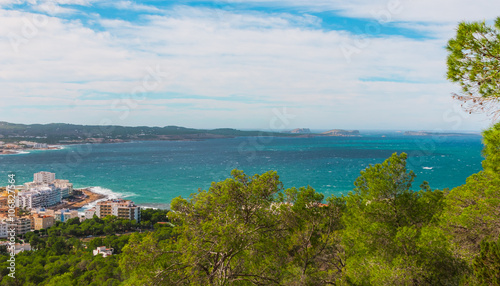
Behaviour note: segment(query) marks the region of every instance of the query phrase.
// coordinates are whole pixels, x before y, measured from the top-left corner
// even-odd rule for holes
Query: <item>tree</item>
[[[126,285],[331,285],[336,283],[341,277],[345,262],[343,250],[340,243],[342,226],[341,217],[345,207],[344,198],[330,197],[327,204],[322,203],[324,195],[318,193],[311,187],[294,188],[283,190],[277,174],[271,171],[261,175],[247,176],[242,171],[234,170],[230,179],[213,184],[208,190],[200,190],[188,200],[180,197],[172,200],[172,210],[168,215],[172,222],[168,225],[156,227],[156,231],[141,237],[135,234],[124,248],[120,264],[127,276]]]
[[[448,42],[447,49],[449,53],[447,62],[448,66],[447,76],[450,81],[459,83],[462,89],[462,94],[455,94],[454,98],[464,102],[462,106],[469,112],[486,112],[492,114],[496,119],[500,114],[500,110],[499,106],[500,98],[500,18],[497,18],[494,27],[487,26],[484,22],[460,23],[458,27],[456,37],[452,39]]]
[[[132,234],[128,243],[122,250],[123,252],[120,258],[120,268],[126,273],[127,279],[123,285],[189,285],[188,281],[183,272],[185,268],[184,264],[180,261],[180,252],[176,250],[175,239],[169,239],[162,241],[155,238],[153,233],[141,234],[136,233]]]
[[[491,128],[483,132],[483,140],[484,144],[483,155],[485,158],[482,165],[485,172],[490,174],[494,176],[500,174],[500,123],[498,123]]]
[[[466,180],[466,184],[455,188],[446,196],[445,203],[445,208],[442,217],[443,227],[452,237],[457,248],[456,252],[463,257],[470,263],[472,258],[479,254],[481,240],[491,241],[496,240],[500,234],[500,222],[498,218],[500,217],[500,123],[497,124],[483,133],[484,142],[485,146],[483,152],[485,159],[483,162],[483,171],[472,175]]]
[[[168,213],[174,224],[178,224],[179,233],[177,248],[181,255],[180,259],[185,268],[184,272],[191,285],[278,285],[281,278],[284,248],[281,243],[285,230],[281,225],[278,212],[274,212],[270,207],[275,201],[275,197],[282,189],[282,185],[276,172],[270,172],[250,177],[238,170],[232,170],[232,178],[213,184],[208,191],[201,190],[189,200],[178,197],[172,201],[172,212]]]
[[[458,277],[459,266],[454,259],[449,249],[446,237],[440,229],[435,226],[434,221],[442,209],[443,191],[431,191],[427,183],[421,185],[422,190],[415,192],[410,189],[415,176],[413,172],[406,169],[407,154],[400,155],[394,154],[381,164],[371,165],[361,173],[360,177],[355,182],[356,189],[346,197],[346,211],[343,217],[345,226],[343,243],[345,247],[347,258],[344,281],[357,285],[446,285],[453,284]]]
[[[316,192],[311,186],[299,188],[286,189],[280,199],[280,207],[276,209],[284,226],[288,229],[282,244],[287,246],[288,251],[286,268],[281,269],[285,273],[282,285],[334,285],[341,277],[345,262],[345,255],[341,245],[342,215],[345,209],[345,201],[343,197],[330,197],[327,204],[322,203],[324,195]]]
[[[491,242],[483,241],[481,244],[481,249],[480,254],[474,259],[473,266],[475,276],[478,281],[478,285],[489,285],[500,286],[500,239],[495,242]]]

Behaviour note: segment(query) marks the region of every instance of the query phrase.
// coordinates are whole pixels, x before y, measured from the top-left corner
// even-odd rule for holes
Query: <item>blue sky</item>
[[[20,123],[43,123],[58,122],[82,124],[146,125],[153,126],[175,125],[200,128],[227,127],[249,129],[290,129],[304,127],[316,129],[345,128],[349,129],[458,130],[481,130],[492,123],[485,116],[464,114],[450,96],[458,87],[446,81],[446,52],[444,48],[459,21],[492,21],[499,15],[500,1],[434,1],[426,0],[342,1],[338,0],[160,1],[36,0],[0,0],[0,63],[0,83],[2,87],[1,120]]]

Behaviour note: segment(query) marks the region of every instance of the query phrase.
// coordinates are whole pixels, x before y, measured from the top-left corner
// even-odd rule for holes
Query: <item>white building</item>
[[[66,180],[59,179],[55,179],[55,173],[45,172],[34,173],[34,182],[28,182],[24,184],[24,189],[27,191],[38,188],[46,188],[48,187],[53,189],[57,189],[60,194],[61,198],[66,198],[73,194],[73,184]]]
[[[6,238],[8,237],[9,223],[6,221],[4,220],[0,222],[0,238]]]
[[[70,180],[65,180],[57,179],[51,182],[51,184],[53,184],[55,188],[59,189],[61,193],[61,197],[64,198],[65,198],[73,194],[73,184],[68,181]]]
[[[26,141],[20,141],[19,144],[24,145],[28,147],[32,147],[35,146],[36,142]]]
[[[34,144],[33,148],[38,149],[44,149],[48,148],[48,145],[45,143],[38,143]]]
[[[15,246],[15,251],[14,251],[16,255],[20,253],[20,252],[27,251],[31,251],[31,245],[29,243],[25,243],[21,244],[20,243],[16,243]]]
[[[24,183],[23,188],[24,190],[29,191],[31,189],[44,187],[49,185],[41,182],[26,182],[28,183]]]
[[[16,255],[24,251],[31,251],[32,249],[30,244],[28,243],[15,243],[14,246],[14,252]],[[6,246],[7,248],[11,247],[10,243],[7,241],[1,241],[0,244],[0,246]]]
[[[48,184],[55,180],[55,173],[45,172],[34,173],[34,182],[39,182]]]
[[[35,188],[28,191],[22,191],[18,193],[16,205],[17,207],[29,209],[52,206],[60,202],[61,200],[61,192],[57,189],[49,187],[44,187],[40,188]]]
[[[88,219],[92,219],[95,214],[96,214],[96,209],[94,208],[89,209],[85,210],[85,218]]]
[[[102,247],[98,247],[94,250],[93,251],[93,255],[95,256],[101,254],[103,255],[103,257],[111,256],[113,254],[114,250],[115,249],[111,248],[108,249],[104,246],[100,246]]]

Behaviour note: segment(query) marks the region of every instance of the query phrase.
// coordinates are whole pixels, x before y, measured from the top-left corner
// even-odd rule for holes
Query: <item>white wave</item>
[[[63,145],[48,145],[49,148],[57,148],[55,149],[50,149],[53,150],[62,150],[67,148]]]
[[[434,168],[432,167],[422,167],[422,169],[428,170],[432,170]]]
[[[103,195],[106,197],[105,198],[95,201],[86,205],[81,208],[84,210],[89,209],[93,207],[95,207],[98,202],[105,201],[111,199],[123,199],[128,197],[137,196],[136,194],[128,192],[118,193],[120,192],[115,192],[110,189],[109,189],[104,188],[96,186],[98,187],[94,187],[82,188],[83,189],[87,189],[94,193]]]
[[[22,151],[8,150],[12,152],[13,153],[3,154],[0,155],[18,155],[23,154],[27,154],[31,153],[27,151]]]

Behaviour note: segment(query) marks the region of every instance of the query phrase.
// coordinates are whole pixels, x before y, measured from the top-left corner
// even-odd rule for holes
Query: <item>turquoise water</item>
[[[464,183],[467,177],[481,170],[481,155],[482,145],[480,136],[425,137],[415,136],[403,136],[397,133],[366,133],[361,137],[289,138],[246,137],[200,141],[153,141],[106,144],[65,146],[64,150],[38,151],[27,154],[0,156],[0,179],[3,185],[7,184],[7,173],[15,172],[18,184],[31,181],[33,173],[41,171],[56,172],[57,178],[70,180],[77,187],[98,186],[103,191],[114,192],[116,196],[125,197],[145,206],[166,207],[175,196],[186,197],[200,188],[207,189],[212,181],[218,181],[228,177],[232,169],[237,168],[251,175],[275,169],[286,187],[310,185],[327,196],[333,194],[338,195],[352,190],[354,180],[359,176],[359,172],[370,164],[381,163],[394,152],[405,152],[409,154],[408,167],[417,173],[414,189],[424,180],[428,181],[433,189],[452,188]]]

